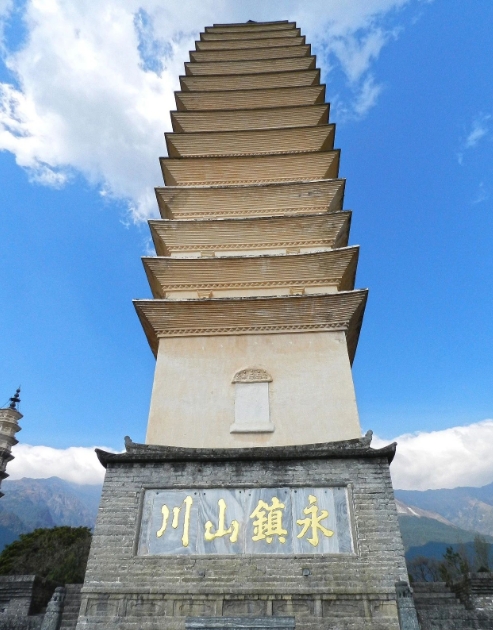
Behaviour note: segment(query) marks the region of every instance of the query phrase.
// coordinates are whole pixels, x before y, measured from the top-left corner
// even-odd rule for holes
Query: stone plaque
[[[173,490],[169,489],[145,490],[138,548],[138,555],[198,554],[202,555],[261,554],[340,554],[353,552],[353,543],[349,517],[347,487],[319,487],[315,488],[266,488],[244,489],[221,488]]]

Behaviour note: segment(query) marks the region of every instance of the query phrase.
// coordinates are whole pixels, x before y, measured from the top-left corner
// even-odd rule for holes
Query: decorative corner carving
[[[265,370],[260,368],[249,368],[238,371],[231,382],[235,383],[248,383],[271,382],[273,380],[269,373]]]

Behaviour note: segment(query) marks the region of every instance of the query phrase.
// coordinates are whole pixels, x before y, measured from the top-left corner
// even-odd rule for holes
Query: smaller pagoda
[[[8,406],[0,409],[0,487],[2,481],[9,476],[6,470],[7,464],[14,459],[10,449],[19,442],[14,435],[22,429],[18,424],[19,420],[23,417],[19,410],[20,398],[20,388],[18,388],[13,397],[10,398]],[[0,498],[4,493],[0,492]]]

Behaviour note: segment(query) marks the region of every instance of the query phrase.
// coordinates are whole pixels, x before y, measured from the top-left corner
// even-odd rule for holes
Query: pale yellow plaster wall
[[[318,332],[263,335],[170,338],[160,340],[153,389],[146,442],[150,444],[173,445],[187,447],[243,447],[313,443],[357,438],[361,435],[353,383],[344,332]],[[276,429],[271,433],[253,433],[249,434],[229,433],[234,419],[235,388],[232,379],[237,371],[250,367],[264,368],[274,379],[269,384],[270,419]]]

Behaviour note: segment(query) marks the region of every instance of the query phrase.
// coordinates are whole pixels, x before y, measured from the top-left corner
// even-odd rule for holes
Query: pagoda
[[[176,93],[177,110],[171,113],[173,132],[165,134],[169,157],[160,158],[165,187],[156,190],[161,219],[149,221],[157,255],[143,260],[154,299],[134,302],[157,362],[146,443],[189,447],[233,447],[289,445],[352,439],[361,436],[351,371],[366,300],[367,291],[354,289],[359,247],[348,246],[351,213],[342,209],[345,181],[338,177],[340,151],[334,148],[335,125],[328,123],[329,110],[315,57],[294,22],[209,28],[203,33],[180,81],[182,90]]]
[[[20,399],[20,388],[18,388],[13,397],[10,398],[8,406],[0,408],[0,485],[9,475],[6,471],[7,464],[15,458],[11,452],[13,446],[19,443],[15,436],[21,429],[18,423],[23,416],[19,411]],[[0,497],[5,496],[0,490]]]
[[[367,291],[354,289],[359,248],[348,245],[351,212],[343,210],[344,180],[339,178],[339,155],[316,60],[295,22],[226,24],[206,28],[190,55],[171,116],[174,131],[166,135],[168,156],[160,159],[165,185],[156,190],[161,219],[149,221],[157,256],[143,259],[153,298],[135,301],[136,309],[157,361],[145,444],[125,438],[125,453],[96,452],[107,471],[82,593],[78,630],[221,630],[317,630],[419,630],[410,592],[389,469],[397,445],[371,449],[371,432],[362,438],[351,371],[366,301]]]

